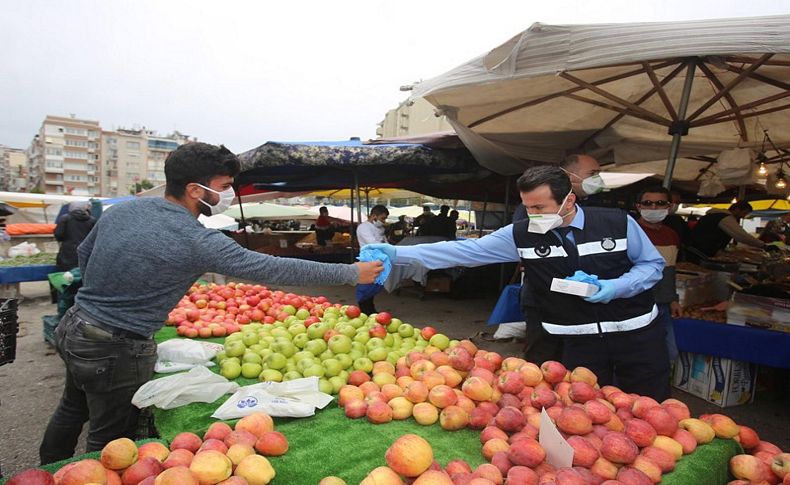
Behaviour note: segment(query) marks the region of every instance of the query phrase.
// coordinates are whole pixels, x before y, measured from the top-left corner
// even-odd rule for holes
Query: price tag
[[[541,412],[539,436],[539,442],[546,453],[546,461],[557,469],[572,467],[574,451],[572,447],[562,436],[546,412],[544,407]]]

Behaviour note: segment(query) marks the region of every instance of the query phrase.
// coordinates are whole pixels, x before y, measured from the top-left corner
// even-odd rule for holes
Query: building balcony
[[[45,167],[44,173],[52,173],[63,174],[64,172],[64,168],[60,167]]]
[[[52,185],[63,186],[64,184],[65,183],[61,180],[46,180],[43,182],[47,185]]]

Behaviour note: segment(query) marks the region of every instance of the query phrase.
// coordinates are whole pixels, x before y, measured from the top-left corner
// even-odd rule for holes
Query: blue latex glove
[[[395,264],[397,253],[395,246],[385,243],[374,243],[366,245],[361,248],[361,254],[367,250],[378,250],[382,252],[386,255],[389,260],[391,264]]]
[[[598,279],[597,275],[590,275],[581,270],[577,270],[574,275],[564,278],[567,280],[576,281],[595,285],[600,286],[600,283]]]
[[[376,244],[372,245],[367,245],[362,248],[357,259],[362,262],[381,261],[383,264],[384,269],[377,277],[374,284],[383,285],[390,273],[392,268],[392,260],[385,251],[372,247],[375,246],[390,246],[385,244]],[[393,255],[395,252],[394,247],[392,251]]]
[[[600,289],[596,293],[589,297],[584,298],[585,301],[592,303],[608,303],[615,298],[616,294],[616,288],[615,284],[611,281],[605,280],[597,280],[597,284],[599,285]]]

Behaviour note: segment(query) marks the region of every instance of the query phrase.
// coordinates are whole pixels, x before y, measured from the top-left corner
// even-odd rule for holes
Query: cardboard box
[[[426,284],[424,290],[426,292],[445,293],[449,293],[451,290],[452,278],[447,275],[429,275],[427,279]]]
[[[747,362],[735,361],[718,357],[687,353],[680,354],[675,364],[673,383],[675,387],[724,408],[753,402],[756,380],[756,365]]]
[[[710,302],[714,300],[714,280],[713,273],[709,271],[692,271],[678,270],[676,274],[676,286],[679,297],[679,302],[683,308]]]

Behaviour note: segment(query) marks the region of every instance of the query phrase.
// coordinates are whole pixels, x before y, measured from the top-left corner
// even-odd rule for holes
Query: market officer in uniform
[[[85,422],[89,422],[87,452],[101,450],[108,441],[122,437],[134,438],[139,410],[131,403],[132,395],[153,376],[157,345],[151,336],[163,326],[169,312],[203,273],[211,272],[273,284],[304,286],[371,283],[383,268],[382,263],[328,264],[272,256],[245,249],[218,231],[204,227],[197,219],[200,214],[211,215],[225,212],[235,197],[232,183],[240,168],[238,158],[224,147],[195,142],[183,145],[169,154],[165,162],[166,189],[164,198],[141,198],[115,205],[101,217],[78,249],[79,265],[82,272],[83,286],[76,295],[76,304],[65,314],[55,333],[56,346],[66,365],[65,388],[59,404],[49,423],[40,448],[40,460],[45,464],[71,457]]]
[[[529,282],[525,279],[522,285],[520,304],[527,324],[526,333],[525,360],[540,364],[547,360],[562,360],[562,338],[548,333],[543,329],[539,316],[539,308],[529,289]],[[584,154],[575,154],[567,156],[559,165],[571,178],[573,191],[576,196],[577,203],[583,206],[586,198],[603,190],[603,184],[600,174],[601,168],[599,162],[594,157]],[[513,215],[513,224],[527,218],[526,206],[519,204]]]
[[[382,250],[396,263],[419,262],[430,269],[458,266],[472,266],[521,260],[527,280],[539,309],[542,326],[549,333],[564,339],[563,362],[567,367],[585,366],[595,372],[601,385],[616,383],[625,391],[650,396],[660,401],[669,396],[669,363],[665,341],[665,329],[655,321],[658,314],[651,289],[661,278],[664,260],[635,221],[622,210],[603,208],[582,208],[578,206],[568,175],[557,166],[539,166],[527,170],[517,181],[521,198],[531,218],[505,227],[483,238],[412,246],[372,245]],[[579,271],[600,277],[598,292],[587,298],[550,291],[552,279],[570,277]]]

